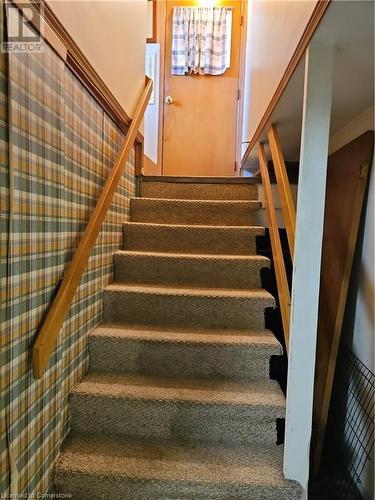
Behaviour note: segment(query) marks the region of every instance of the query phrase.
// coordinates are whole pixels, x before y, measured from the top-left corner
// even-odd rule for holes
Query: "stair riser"
[[[176,183],[154,182],[141,182],[141,196],[148,198],[182,199],[199,200],[251,200],[258,199],[258,189],[257,185],[247,184],[228,184],[220,183],[216,184],[202,183]]]
[[[112,371],[171,377],[206,378],[218,377],[239,380],[252,380],[269,379],[269,358],[276,350],[270,351],[265,348],[261,351],[253,347],[243,346],[212,345],[181,343],[126,340],[92,337],[89,344],[90,364],[90,370],[108,372]]]
[[[275,444],[277,440],[276,425],[276,419],[285,416],[282,408],[274,407],[225,404],[211,404],[177,401],[139,400],[101,396],[89,396],[73,393],[71,400],[71,425],[74,433],[86,433],[100,435],[115,435],[137,439],[167,440],[172,442],[181,441],[200,443]]]
[[[116,282],[139,283],[189,286],[194,287],[245,289],[261,287],[261,270],[270,266],[266,259],[242,260],[228,260],[217,258],[201,258],[177,257],[165,255],[156,256],[128,255],[119,253],[114,255],[114,274]]]
[[[229,228],[182,226],[153,226],[124,224],[124,250],[131,250],[155,252],[210,254],[239,255],[256,255],[256,237],[264,234],[263,228]]]
[[[271,484],[263,484],[251,486],[238,484],[230,481],[220,485],[208,484],[186,481],[174,481],[166,479],[165,481],[153,481],[146,478],[138,479],[115,476],[96,476],[89,474],[71,473],[56,472],[55,476],[56,492],[71,493],[73,499],[86,500],[109,500],[186,500],[296,500],[301,498],[297,485],[293,491],[291,486],[283,488]]]
[[[196,201],[152,200],[145,200],[141,198],[133,198],[130,204],[130,220],[133,222],[144,222],[164,224],[181,224],[204,225],[233,226],[250,226],[254,225],[254,211],[260,208],[261,204],[259,202],[239,203],[208,203]]]
[[[104,323],[117,324],[147,324],[151,325],[188,326],[234,328],[263,329],[265,320],[264,313],[265,308],[274,306],[273,298],[249,297],[226,297],[183,295],[170,295],[129,292],[117,292],[104,290],[103,295]]]

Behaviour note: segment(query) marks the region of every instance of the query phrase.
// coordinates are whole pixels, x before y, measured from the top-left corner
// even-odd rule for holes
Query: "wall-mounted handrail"
[[[125,137],[124,141],[104,187],[71,262],[67,267],[60,286],[44,320],[34,345],[32,355],[33,373],[35,378],[41,378],[53,350],[56,344],[58,336],[79,284],[82,275],[86,268],[91,252],[116,191],[134,143],[152,91],[152,79],[146,79],[146,84]]]
[[[280,307],[285,341],[286,349],[288,352],[289,340],[290,318],[291,301],[290,298],[290,292],[285,267],[276,213],[272,193],[267,161],[263,144],[259,145],[258,155],[266,206],[267,221],[269,229],[272,252]]]
[[[278,189],[285,225],[289,247],[291,253],[292,261],[294,256],[295,229],[296,221],[296,211],[292,193],[289,182],[284,159],[277,130],[275,125],[272,125],[269,131],[268,136],[269,143]]]

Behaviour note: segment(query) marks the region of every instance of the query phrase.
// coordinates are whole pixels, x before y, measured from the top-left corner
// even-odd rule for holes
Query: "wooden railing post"
[[[86,268],[92,250],[123,173],[124,168],[129,156],[152,91],[152,80],[147,79],[145,88],[139,101],[122,146],[94,210],[72,260],[68,265],[61,284],[42,325],[33,348],[32,359],[34,378],[41,378],[50,356],[55,346],[60,331],[77,289],[82,275]]]
[[[260,143],[258,154],[261,175],[266,205],[266,211],[271,243],[272,252],[276,278],[279,301],[281,312],[286,349],[288,352],[289,340],[290,314],[290,292],[285,267],[275,208],[272,196],[271,186],[264,146]]]
[[[290,252],[293,261],[294,255],[295,231],[296,221],[296,211],[284,160],[278,134],[276,127],[272,125],[269,131],[268,136],[274,169],[277,182],[279,195],[284,218]]]

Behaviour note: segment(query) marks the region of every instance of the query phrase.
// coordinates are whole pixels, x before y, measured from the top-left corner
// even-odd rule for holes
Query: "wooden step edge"
[[[261,183],[260,178],[246,177],[200,177],[178,176],[142,176],[142,182],[152,182],[175,183],[200,184],[248,184],[253,185]]]

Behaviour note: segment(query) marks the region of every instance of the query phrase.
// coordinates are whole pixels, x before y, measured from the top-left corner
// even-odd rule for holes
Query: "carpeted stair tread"
[[[206,254],[256,255],[256,237],[265,235],[265,228],[258,226],[219,226],[145,223],[139,222],[127,222],[123,224],[124,242],[124,250],[163,252],[167,253]]]
[[[179,204],[182,206],[190,207],[196,204],[202,208],[211,206],[215,206],[219,209],[228,206],[232,208],[239,207],[245,207],[254,210],[256,210],[262,207],[262,202],[256,199],[252,200],[223,200],[201,199],[190,199],[156,198],[139,197],[135,198],[131,198],[131,203],[135,203],[139,201],[141,206],[142,204],[146,205],[150,203],[153,207],[157,204],[164,204],[164,203],[168,205]]]
[[[91,332],[89,340],[90,370],[111,371],[175,377],[224,378],[234,380],[250,380],[269,379],[270,355],[282,355],[282,348],[272,332],[265,330],[229,330],[179,327],[128,325],[102,325]]]
[[[261,286],[261,273],[263,269],[271,266],[268,258],[257,255],[224,255],[169,253],[133,251],[119,251],[114,254],[114,273],[116,282],[141,283],[157,283],[190,285],[196,287],[202,287],[206,286],[228,288],[252,288]]]
[[[115,283],[106,287],[103,292],[103,314],[104,322],[109,323],[175,325],[208,327],[262,329],[265,325],[265,308],[274,308],[275,300],[269,292],[261,289],[236,290],[213,288],[190,288],[179,286],[169,286],[142,284],[121,284]]]
[[[258,198],[258,186],[252,182],[244,181],[233,183],[231,178],[227,179],[224,178],[219,180],[221,182],[207,180],[205,183],[203,178],[199,184],[193,180],[185,179],[184,182],[165,182],[165,179],[143,182],[141,184],[141,197],[152,198],[183,199],[208,200],[206,199],[217,200],[253,200]]]
[[[221,184],[233,185],[242,184],[251,185],[255,185],[259,184],[259,179],[256,177],[236,176],[230,175],[210,176],[169,175],[146,175],[142,177],[142,181],[144,184],[148,182],[157,182],[165,184],[167,183],[180,184],[192,183],[202,185],[200,184],[209,185],[216,184],[223,185]]]
[[[236,226],[249,226],[254,224],[254,211],[261,209],[261,202],[257,201],[231,200],[191,200],[151,198],[132,198],[130,201],[130,217],[132,222],[146,222],[155,223],[203,225]]]
[[[106,286],[104,291],[113,292],[132,292],[142,294],[142,293],[178,296],[198,296],[227,297],[254,297],[268,301],[272,305],[274,302],[274,298],[268,291],[258,288],[244,290],[240,289],[236,290],[223,288],[203,288],[187,287],[180,285],[169,286],[167,285],[140,284],[118,283],[113,283]]]
[[[121,500],[171,499],[180,500],[217,499],[297,500],[300,496],[300,487],[295,483],[284,479],[282,474],[283,448],[274,446],[270,447],[260,446],[234,448],[221,446],[177,445],[162,443],[131,442],[117,438],[80,436],[69,438],[64,445],[60,456],[55,466],[55,483],[58,491],[72,492],[82,500],[91,498]]]
[[[285,399],[279,386],[276,381],[268,380],[245,382],[238,382],[214,380],[173,378],[107,372],[91,372],[73,389],[72,395],[88,395],[106,396],[112,398],[139,399],[149,399],[161,401],[181,401],[205,404],[221,404],[255,406],[266,410],[273,409],[278,417],[282,417],[285,409]]]
[[[268,355],[281,355],[281,345],[270,330],[248,330],[240,329],[236,330],[180,327],[179,328],[167,326],[129,325],[114,325],[116,324],[107,325],[103,324],[91,331],[90,337],[99,337],[122,340],[134,339],[149,342],[158,342],[163,343],[168,342],[178,343],[207,344],[251,346],[257,349],[267,349]]]
[[[250,381],[232,381],[213,379],[176,378],[114,372],[96,372],[92,371],[71,391],[71,425],[73,434],[86,433],[100,435],[112,435],[127,436],[131,439],[165,440],[173,442],[252,444],[258,443],[273,444],[277,442],[276,420],[285,417],[285,400],[277,382],[268,380]]]
[[[176,258],[187,259],[202,260],[207,261],[212,259],[215,260],[224,260],[230,262],[236,263],[236,264],[242,260],[252,262],[258,261],[263,263],[265,266],[269,265],[270,261],[267,257],[260,255],[235,254],[233,255],[212,254],[178,253],[169,252],[164,254],[164,253],[149,251],[127,250],[117,250],[113,255],[153,257],[161,258]]]

